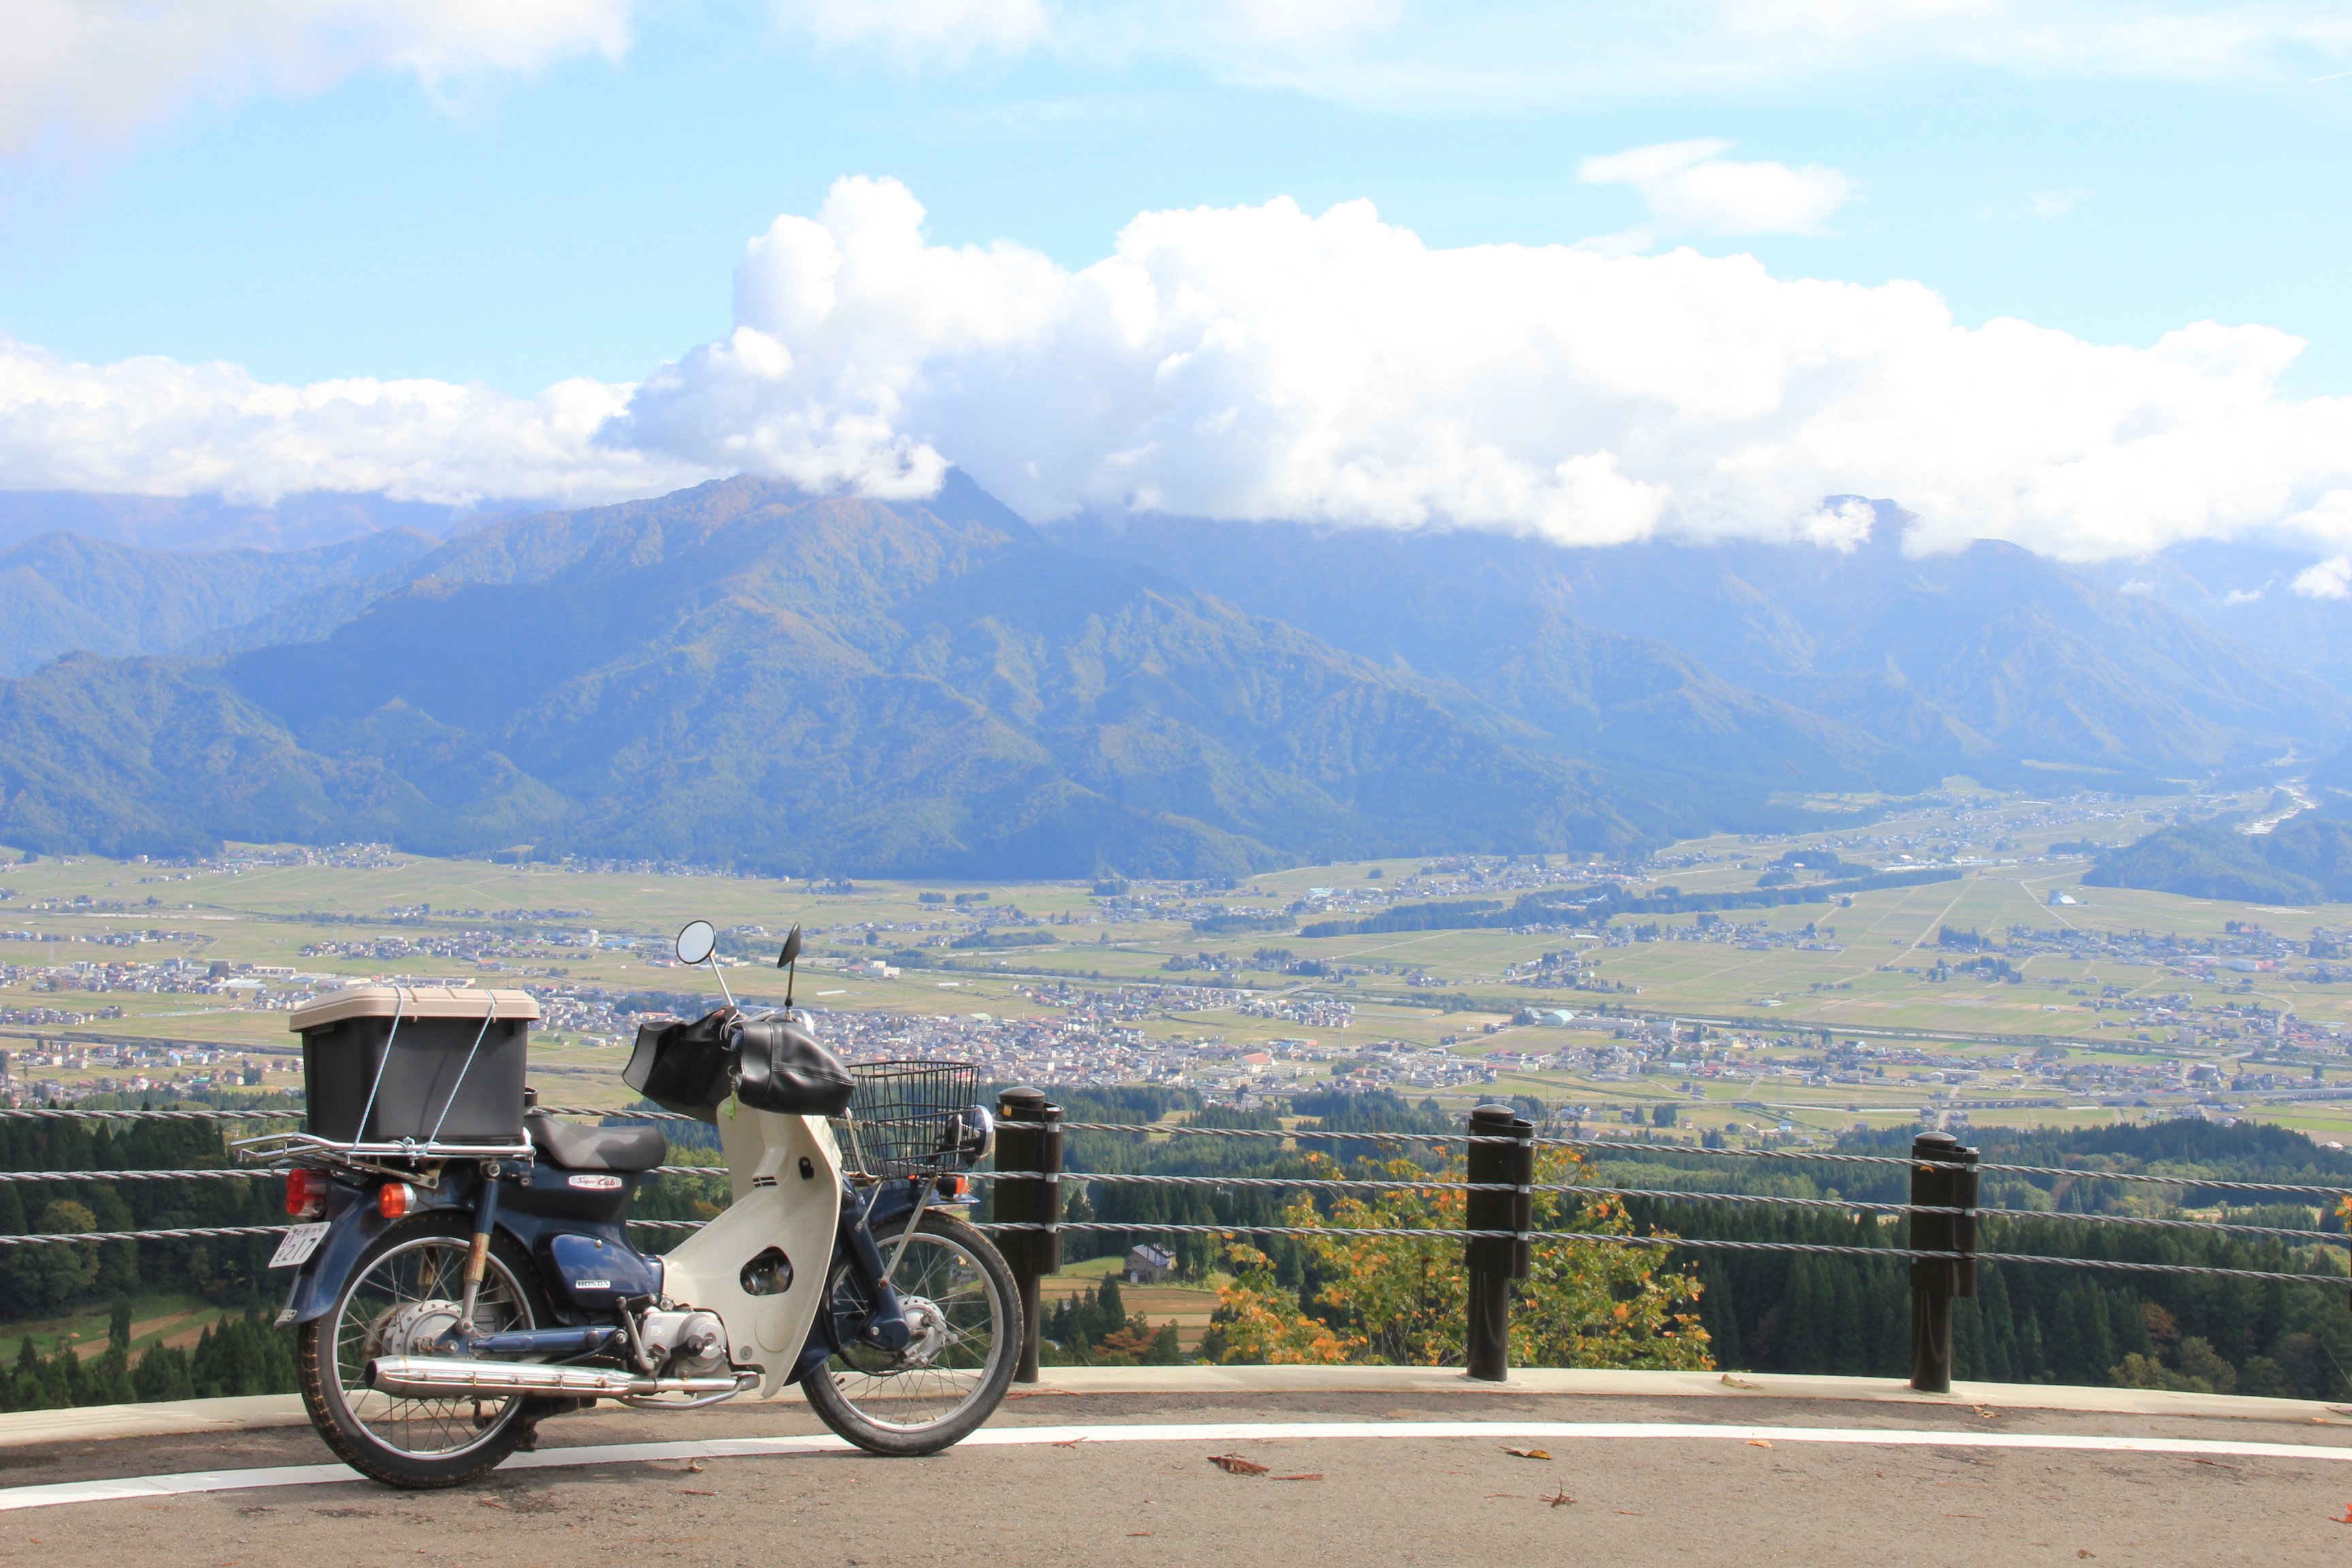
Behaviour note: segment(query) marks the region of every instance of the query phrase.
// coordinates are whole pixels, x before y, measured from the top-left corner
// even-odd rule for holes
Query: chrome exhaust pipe
[[[376,1391],[394,1397],[423,1398],[522,1394],[568,1398],[645,1396],[675,1394],[707,1395],[731,1394],[758,1382],[758,1373],[719,1377],[656,1378],[608,1369],[430,1356],[390,1356],[373,1359],[366,1369],[366,1384]]]

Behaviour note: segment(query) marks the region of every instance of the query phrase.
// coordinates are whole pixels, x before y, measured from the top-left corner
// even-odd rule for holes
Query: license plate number
[[[307,1261],[315,1252],[331,1227],[331,1223],[315,1223],[290,1227],[267,1266],[271,1268],[298,1266]]]

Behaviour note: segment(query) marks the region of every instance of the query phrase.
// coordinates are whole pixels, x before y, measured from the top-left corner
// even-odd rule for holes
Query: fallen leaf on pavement
[[[2340,1518],[2334,1518],[2333,1521],[2340,1523],[2352,1523],[2352,1503],[2347,1503],[2346,1514]]]
[[[1055,1442],[1051,1446],[1064,1448],[1074,1447],[1085,1440],[1084,1436]]]
[[[686,1468],[688,1472],[702,1472],[706,1468],[706,1464],[702,1459],[697,1458],[689,1462]]]
[[[1998,1417],[1998,1412],[1990,1407],[1977,1405],[1972,1407],[1974,1411],[1979,1416],[1988,1419],[1993,1419]]]
[[[1327,1479],[1323,1473],[1302,1473],[1294,1475],[1274,1476],[1270,1479],[1280,1481],[1318,1481]]]
[[[720,1495],[715,1491],[691,1489],[679,1489],[681,1495],[689,1495],[709,1497],[714,1497]]]
[[[1261,1476],[1267,1473],[1269,1467],[1234,1455],[1209,1456],[1209,1462],[1232,1474],[1244,1476]]]
[[[1737,1378],[1728,1373],[1724,1373],[1719,1380],[1722,1384],[1737,1388],[1750,1389],[1761,1388],[1760,1384]]]
[[[1538,1448],[1524,1448],[1505,1447],[1502,1451],[1512,1456],[1533,1459],[1549,1460],[1552,1458],[1548,1451]]]
[[[1747,1441],[1748,1446],[1769,1449],[1775,1446],[1769,1440],[1759,1439],[1751,1439]]]
[[[1554,1508],[1573,1503],[1576,1500],[1569,1496],[1562,1491],[1546,1499],[1540,1500],[1545,1501]]]
[[[2076,1553],[2077,1559],[2091,1559],[2096,1557],[2095,1553],[2086,1549],[2078,1549]]]

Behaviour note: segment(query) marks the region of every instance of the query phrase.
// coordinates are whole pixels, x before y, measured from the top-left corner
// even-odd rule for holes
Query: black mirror
[[[793,963],[802,950],[803,944],[802,928],[796,922],[787,934],[776,963],[778,968],[788,968]]]
[[[709,921],[698,920],[689,923],[680,930],[676,940],[676,953],[680,963],[690,965],[698,964],[708,960],[715,950],[715,929]]]

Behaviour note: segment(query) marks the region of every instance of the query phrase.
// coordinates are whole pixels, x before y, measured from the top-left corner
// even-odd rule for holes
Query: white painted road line
[[[1382,1438],[1671,1439],[1891,1447],[2028,1449],[2352,1462],[2352,1447],[2197,1439],[1897,1428],[1867,1429],[1663,1423],[1442,1421],[1319,1422],[1167,1424],[985,1428],[962,1441],[961,1447],[1194,1441],[1212,1443]],[[172,1474],[0,1489],[0,1511],[220,1491],[357,1482],[363,1479],[342,1464],[327,1464]],[[513,1470],[688,1459],[776,1458],[853,1451],[845,1441],[830,1435],[556,1447],[511,1457],[500,1469]]]

